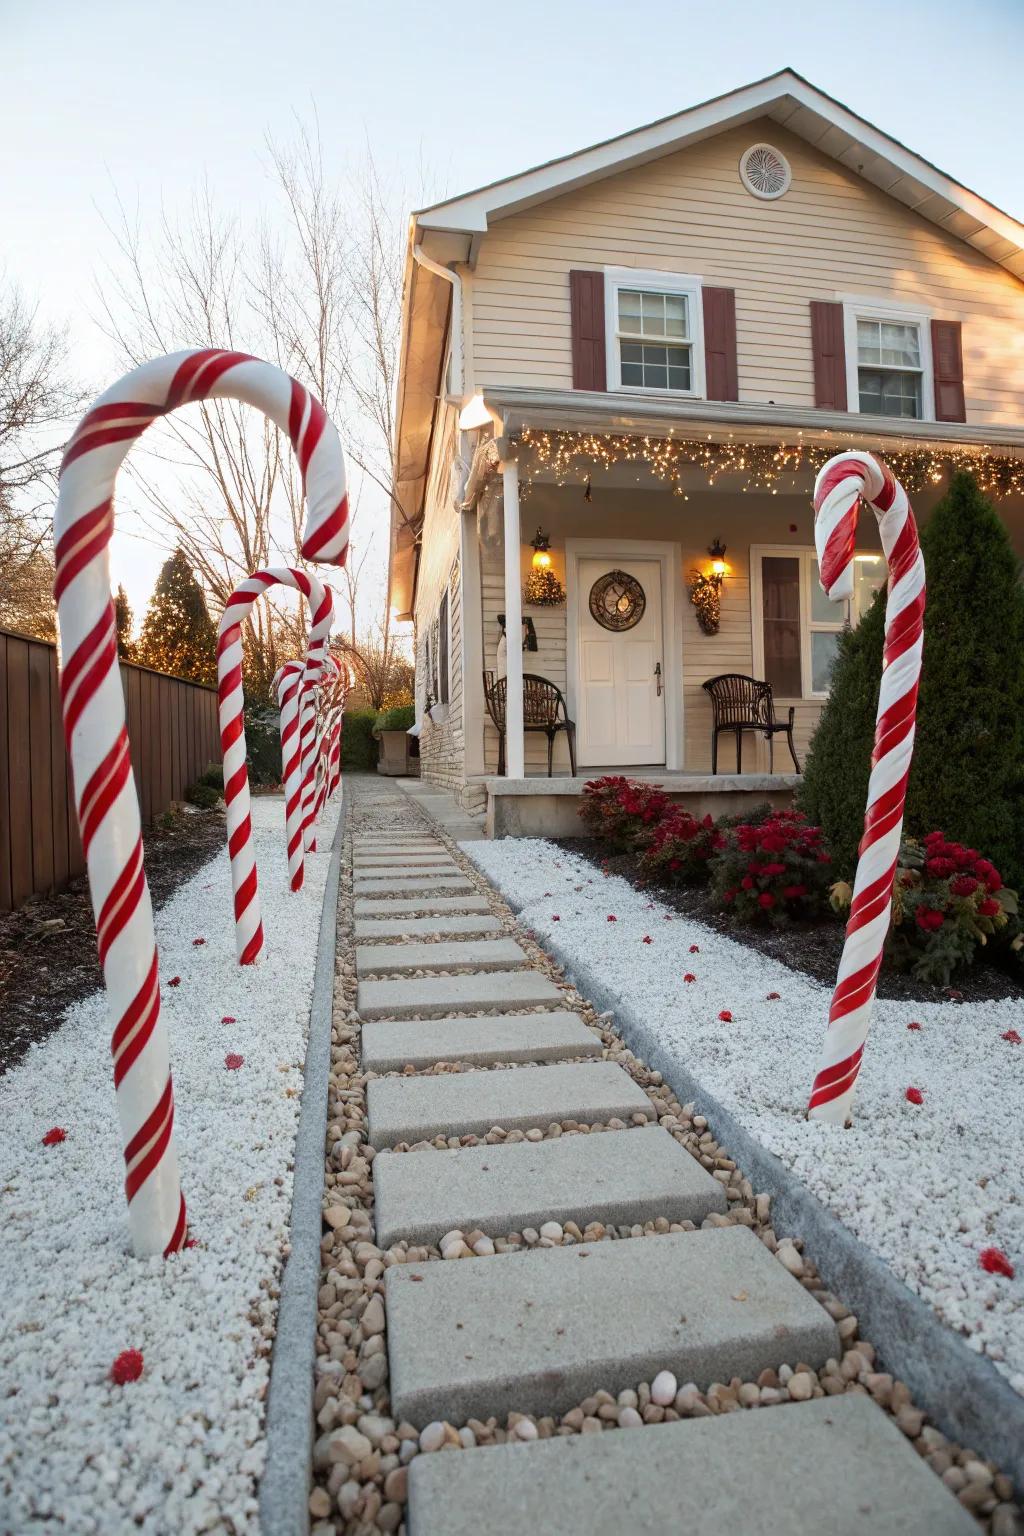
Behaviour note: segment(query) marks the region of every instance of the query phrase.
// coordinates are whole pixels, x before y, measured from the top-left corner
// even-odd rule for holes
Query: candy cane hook
[[[55,514],[55,592],[62,657],[61,684],[64,724],[98,937],[98,949],[114,1025],[111,1048],[126,1167],[125,1188],[133,1249],[140,1256],[177,1251],[186,1239],[186,1208],[180,1189],[173,1135],[173,1096],[166,1031],[160,1020],[159,976],[150,897],[144,872],[140,809],[130,758],[116,648],[116,628],[110,588],[109,545],[113,530],[113,494],[117,471],[132,445],[151,423],[187,402],[230,397],[257,406],[288,434],[299,460],[308,504],[301,553],[309,561],[344,563],[349,525],[343,457],[337,433],[320,403],[279,368],[240,353],[206,350],[183,352],[149,362],[132,371],[103,394],[81,420],[65,451]]]
[[[220,729],[224,768],[224,792],[234,903],[237,953],[240,965],[257,961],[264,947],[250,809],[242,679],[243,644],[240,627],[257,600],[275,585],[290,586],[305,596],[311,608],[310,651],[317,654],[327,647],[333,615],[332,592],[310,573],[288,568],[274,568],[255,573],[237,586],[226,604],[219,627],[217,654]]]
[[[849,452],[832,457],[821,470],[815,484],[815,537],[822,588],[834,602],[852,597],[854,548],[860,500],[864,500],[875,513],[889,572],[883,664],[865,819],[845,941],[829,1016],[829,1025],[808,1107],[809,1117],[843,1124],[849,1115],[866,1039],[890,916],[913,743],[923,644],[923,619],[926,599],[925,570],[915,520],[903,487],[884,464],[865,452]]]

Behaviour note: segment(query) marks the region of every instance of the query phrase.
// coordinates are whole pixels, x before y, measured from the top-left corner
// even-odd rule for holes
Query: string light
[[[532,459],[524,481],[524,491],[530,490],[536,469],[551,472],[559,486],[575,478],[583,481],[587,500],[594,466],[606,471],[621,463],[644,465],[657,478],[670,485],[674,494],[688,500],[684,479],[688,471],[697,470],[712,488],[723,475],[742,475],[742,491],[807,490],[796,482],[799,475],[817,471],[834,453],[859,445],[853,434],[830,433],[828,443],[807,444],[799,440],[775,444],[762,441],[740,441],[731,432],[725,441],[714,441],[710,433],[704,440],[609,433],[544,430],[526,427],[519,434],[520,442],[531,449]],[[969,470],[983,493],[994,498],[1024,494],[1024,458],[988,445],[901,446],[907,439],[895,439],[892,447],[878,450],[910,493],[940,484],[948,471]]]

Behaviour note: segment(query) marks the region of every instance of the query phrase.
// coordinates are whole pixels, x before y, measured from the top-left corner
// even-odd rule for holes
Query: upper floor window
[[[701,292],[700,279],[672,273],[615,268],[607,269],[605,286],[608,388],[704,397]]]
[[[847,393],[850,409],[866,414],[916,420],[934,419],[934,405],[928,316],[898,310],[848,302],[844,305],[847,371]]]

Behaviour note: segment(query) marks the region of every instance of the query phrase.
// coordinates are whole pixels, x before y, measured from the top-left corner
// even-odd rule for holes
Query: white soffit
[[[1024,280],[1024,226],[810,84],[788,69],[716,99],[602,143],[418,212],[414,218],[419,228],[483,233],[497,220],[571,190],[676,151],[732,127],[765,115],[930,221]]]

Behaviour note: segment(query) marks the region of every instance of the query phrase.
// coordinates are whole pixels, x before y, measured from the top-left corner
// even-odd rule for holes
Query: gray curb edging
[[[707,1119],[716,1139],[727,1147],[757,1191],[771,1195],[773,1227],[780,1236],[800,1236],[826,1284],[857,1314],[864,1336],[877,1346],[884,1367],[908,1384],[916,1402],[948,1436],[998,1464],[1020,1487],[1024,1486],[1024,1401],[985,1358],[976,1354],[843,1225],[835,1215],[703,1086],[697,1077],[667,1050],[638,1011],[624,1001],[592,970],[569,956],[560,942],[546,935],[540,945],[563,966],[567,980],[597,1009],[609,1011],[628,1046],[669,1085],[682,1103],[694,1102]]]
[[[308,1536],[313,1433],[314,1365],[324,1178],[324,1139],[327,1111],[334,987],[338,897],[346,808],[345,795],[333,841],[322,910],[300,1110],[295,1143],[289,1255],[282,1278],[267,1403],[266,1426],[267,1458],[259,1489],[260,1528],[268,1536]]]

